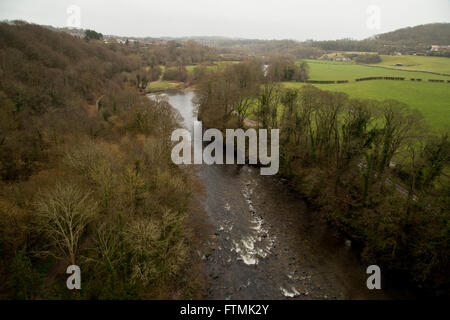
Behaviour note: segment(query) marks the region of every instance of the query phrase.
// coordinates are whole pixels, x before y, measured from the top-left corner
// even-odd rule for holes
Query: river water
[[[360,264],[352,248],[345,245],[345,241],[332,231],[307,207],[306,203],[287,186],[283,180],[272,176],[261,176],[259,169],[245,165],[204,165],[197,165],[196,173],[205,191],[197,200],[203,205],[208,219],[214,230],[198,253],[204,261],[207,275],[207,298],[212,299],[384,299],[389,297],[383,290],[368,290],[366,286],[366,266]],[[191,129],[196,118],[192,101],[194,93],[189,90],[167,93],[156,96],[166,99],[183,116],[185,128]]]

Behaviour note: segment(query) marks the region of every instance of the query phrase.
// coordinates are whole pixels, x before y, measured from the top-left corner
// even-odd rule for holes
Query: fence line
[[[409,80],[403,77],[366,77],[364,78],[357,78],[353,81],[358,82],[362,81],[379,80],[385,80],[404,81],[408,81]],[[347,83],[351,80],[307,80],[302,82],[305,82],[303,83],[318,84],[338,84]],[[444,82],[450,83],[450,80],[428,79],[429,82],[438,83],[446,83]],[[423,80],[419,78],[410,78],[409,81],[411,81],[422,82]]]

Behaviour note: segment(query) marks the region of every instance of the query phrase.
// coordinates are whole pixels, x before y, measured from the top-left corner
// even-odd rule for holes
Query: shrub
[[[185,67],[183,66],[180,66],[176,67],[172,67],[166,68],[163,75],[163,79],[166,80],[179,81],[183,82],[187,80],[187,71]]]
[[[382,61],[379,55],[375,54],[364,54],[362,55],[358,55],[355,59],[356,62],[360,63],[369,64],[373,64],[378,63]]]

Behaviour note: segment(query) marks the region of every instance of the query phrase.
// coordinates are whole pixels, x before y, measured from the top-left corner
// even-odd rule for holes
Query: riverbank
[[[182,82],[167,81],[159,80],[161,81],[156,81],[149,84],[146,89],[143,90],[143,93],[148,94],[156,93],[171,92],[182,90],[190,86],[188,83]]]
[[[368,290],[366,286],[366,266],[360,263],[357,251],[345,245],[346,241],[338,231],[333,229],[281,178],[260,176],[258,169],[245,165],[198,165],[194,170],[205,192],[193,195],[192,200],[202,208],[212,229],[200,246],[198,254],[202,260],[206,274],[206,298],[218,299],[385,299],[405,296],[383,284],[383,291]],[[190,129],[196,119],[192,102],[194,95],[189,89],[181,92],[166,92],[169,103],[183,116],[185,126]]]

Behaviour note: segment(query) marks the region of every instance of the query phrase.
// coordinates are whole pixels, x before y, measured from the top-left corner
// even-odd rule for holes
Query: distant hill
[[[166,40],[174,39],[180,41],[184,41],[192,39],[206,45],[217,47],[250,47],[252,48],[262,46],[283,46],[287,44],[292,48],[299,44],[317,47],[326,50],[351,51],[377,51],[383,53],[387,53],[400,52],[409,53],[413,52],[424,53],[433,45],[438,45],[443,46],[450,45],[450,23],[434,23],[403,28],[382,34],[379,34],[363,40],[345,39],[321,41],[312,41],[300,42],[289,40],[265,40],[236,38],[216,37],[194,37],[162,38]]]
[[[431,24],[428,24],[404,28],[390,32],[377,35],[375,38],[378,42],[394,43],[401,44],[408,46],[414,46],[421,45],[425,46],[438,45],[450,45],[450,23],[435,23]]]
[[[430,52],[431,45],[445,46],[450,45],[450,23],[434,23],[399,29],[391,32],[376,35],[372,37],[362,40],[345,39],[325,41],[315,41],[313,46],[329,51],[369,51],[378,52],[384,54],[390,54],[396,52],[411,54],[416,53],[420,54],[448,56],[450,51],[446,50],[441,52]]]
[[[262,55],[279,54],[287,55],[297,58],[318,58],[326,52],[342,51],[363,52],[377,52],[381,54],[395,54],[399,53],[450,57],[450,50],[430,50],[432,45],[443,46],[450,46],[450,23],[434,23],[410,27],[408,27],[377,35],[361,40],[347,38],[343,39],[319,41],[309,40],[303,42],[292,40],[270,40],[235,38],[219,36],[162,37],[140,37],[126,36],[104,35],[105,42],[122,42],[128,41],[153,44],[157,43],[164,44],[171,40],[181,43],[193,40],[201,45],[218,49],[223,54],[230,54],[226,59],[239,59],[250,54]],[[42,26],[53,31],[61,31],[82,39],[86,30],[70,28],[57,28],[49,26]]]

